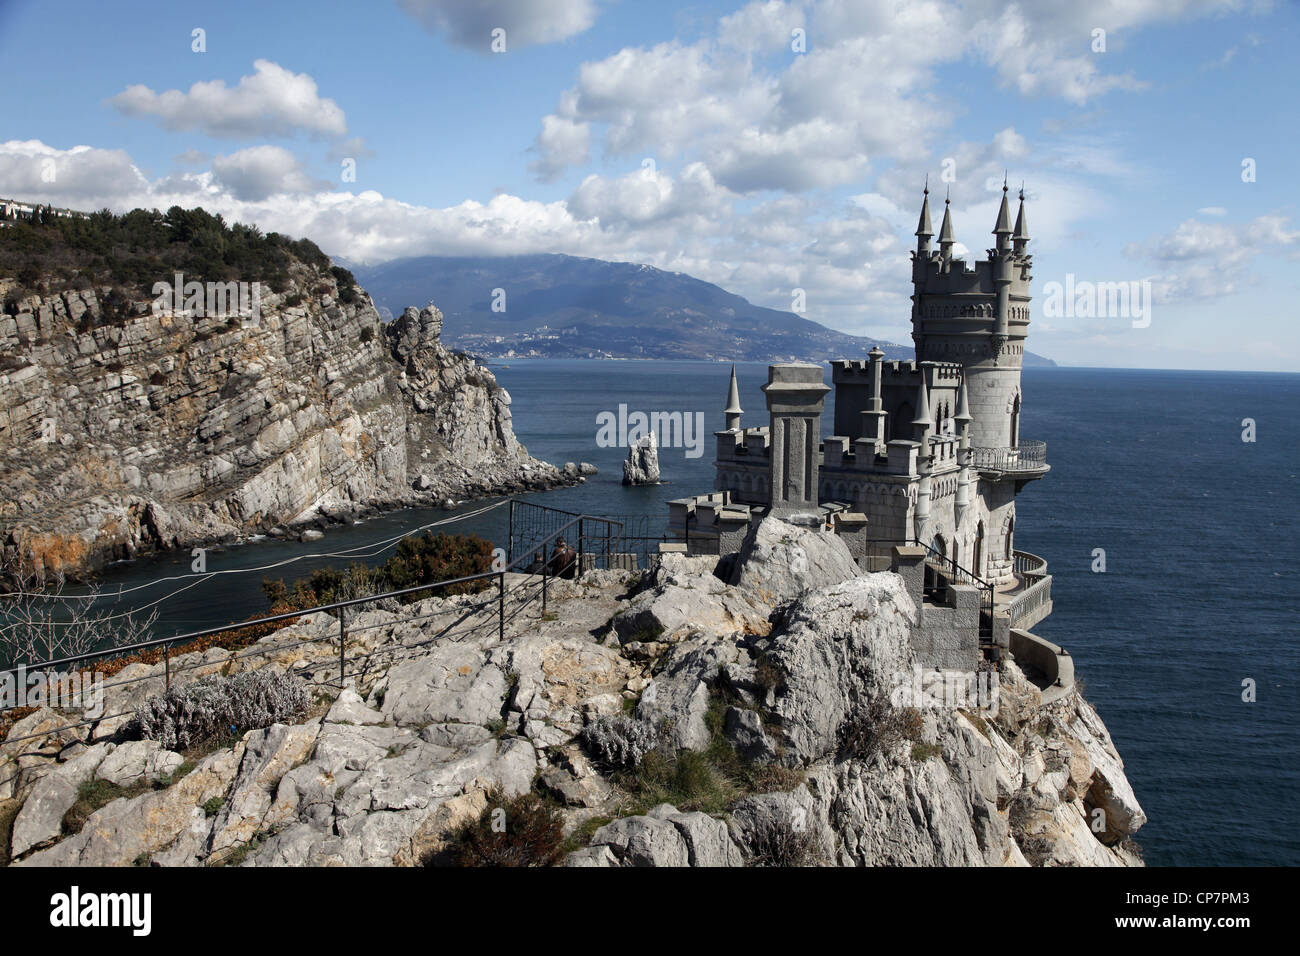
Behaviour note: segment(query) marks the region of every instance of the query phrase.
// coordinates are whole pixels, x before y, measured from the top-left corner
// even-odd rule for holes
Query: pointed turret
[[[950,197],[945,197],[945,208],[939,240],[941,253],[945,258],[949,258],[951,254],[951,249],[955,241],[954,237],[950,211]]]
[[[930,409],[924,371],[922,371],[921,380],[918,386],[917,407],[916,416],[912,423],[920,431],[921,457],[928,457],[930,453],[929,448],[929,439],[934,427],[933,421]]]
[[[1019,207],[1013,234],[1014,250],[1017,254],[1022,253],[1029,239],[1025,210],[1023,186],[1019,192]]]
[[[918,239],[917,250],[919,255],[929,255],[930,240],[933,234],[930,212],[928,202],[928,176],[923,193],[923,202],[916,233]]]
[[[727,406],[724,412],[726,419],[726,430],[731,431],[739,431],[741,416],[743,411],[740,405],[735,365],[732,365]]]
[[[999,252],[1006,251],[1010,248],[1010,237],[1012,233],[1012,228],[1010,223],[1009,208],[1007,196],[1007,186],[1004,178],[1003,194],[997,220],[993,232],[996,237],[996,246]]]
[[[963,374],[959,390],[957,411],[953,418],[960,433],[964,435],[969,424],[973,419],[970,413],[968,401],[966,379]]]

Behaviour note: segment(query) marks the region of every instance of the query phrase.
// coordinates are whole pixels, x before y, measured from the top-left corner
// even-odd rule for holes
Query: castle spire
[[[923,201],[916,233],[918,240],[917,251],[921,254],[929,254],[929,241],[933,234],[930,212],[928,202],[928,175],[923,193]]]
[[[950,196],[945,196],[945,208],[939,240],[941,253],[947,258],[950,254],[951,247],[954,243],[954,238],[950,210]]]
[[[929,404],[924,368],[922,368],[920,382],[918,386],[917,407],[916,415],[912,424],[921,430],[921,457],[928,457],[930,453],[929,439],[934,426]]]
[[[1024,202],[1023,184],[1019,192],[1019,207],[1013,235],[1015,253],[1021,253],[1029,240]]]
[[[727,406],[724,412],[726,419],[726,430],[731,431],[739,430],[742,411],[740,404],[735,366],[733,362],[731,373]]]
[[[968,425],[974,419],[970,413],[967,393],[966,376],[963,374],[959,390],[957,411],[954,416],[954,420],[963,435]]]
[[[1009,248],[1012,229],[1010,222],[1009,209],[1007,194],[1008,189],[1004,175],[1003,194],[997,220],[993,232],[996,237],[996,244],[998,251],[1003,252]]]

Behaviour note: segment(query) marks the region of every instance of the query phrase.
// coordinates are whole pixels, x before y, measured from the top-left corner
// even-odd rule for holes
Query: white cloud
[[[1251,279],[1250,264],[1258,255],[1289,252],[1294,259],[1300,251],[1300,231],[1288,230],[1288,218],[1276,212],[1242,223],[1208,223],[1193,219],[1184,221],[1169,233],[1141,243],[1132,243],[1124,249],[1127,255],[1141,256],[1156,263],[1161,272],[1151,277],[1156,302],[1196,301],[1230,295],[1241,291]]]
[[[213,182],[226,188],[234,199],[244,201],[259,201],[274,195],[290,193],[299,194],[313,191],[321,185],[308,175],[297,158],[288,150],[277,146],[263,145],[245,149],[229,155],[215,157],[212,162]]]
[[[530,169],[543,181],[550,181],[558,177],[567,167],[583,165],[588,161],[590,150],[590,125],[585,122],[576,122],[566,117],[555,115],[543,117],[542,129],[537,138],[535,148],[541,157],[530,164]]]
[[[259,59],[254,62],[255,73],[241,78],[236,87],[230,88],[221,80],[197,82],[186,92],[174,89],[159,93],[143,85],[132,85],[107,101],[124,115],[152,117],[169,130],[197,130],[210,136],[240,138],[289,136],[300,130],[323,136],[343,136],[348,131],[344,112],[333,100],[319,97],[316,81],[308,73],[296,74],[268,60]]]
[[[1142,89],[1141,78],[1109,70],[1106,54],[1092,52],[1092,30],[1106,29],[1108,51],[1139,29],[1175,19],[1235,9],[1242,0],[1098,0],[1069,4],[1006,4],[996,0],[923,0],[899,6],[894,0],[759,0],[720,20],[713,38],[625,48],[599,61],[585,63],[537,138],[535,173],[552,180],[566,167],[587,162],[589,144],[599,135],[606,157],[686,155],[705,162],[725,187],[742,192],[813,189],[859,181],[879,156],[907,162],[926,156],[953,119],[952,96],[936,81],[937,68],[972,57],[988,65],[1000,85],[1028,96],[1050,96],[1081,105],[1116,89]],[[807,30],[808,52],[796,55],[790,48],[790,31],[798,25]],[[581,128],[581,149],[573,145]]]
[[[507,50],[559,41],[586,31],[595,21],[597,13],[595,0],[399,0],[399,5],[430,31],[445,34],[451,42],[469,49],[490,52],[494,29],[505,29]]]
[[[107,150],[81,145],[62,151],[36,140],[0,143],[0,182],[6,195],[14,198],[55,194],[65,200],[54,204],[72,208],[101,208],[148,190],[148,181],[123,150]]]

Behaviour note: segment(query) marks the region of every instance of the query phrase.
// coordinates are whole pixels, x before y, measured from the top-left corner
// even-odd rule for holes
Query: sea
[[[1150,865],[1295,865],[1300,863],[1300,833],[1293,824],[1300,809],[1300,698],[1295,677],[1300,667],[1300,374],[1030,367],[1023,372],[1022,438],[1046,441],[1051,473],[1025,487],[1018,499],[1016,547],[1047,559],[1055,611],[1034,631],[1070,650],[1087,696],[1108,726],[1149,822],[1136,836]],[[599,472],[578,486],[526,496],[539,504],[586,514],[645,515],[647,526],[666,518],[668,500],[712,490],[714,431],[722,427],[730,366],[684,361],[511,360],[492,369],[511,395],[515,433],[534,456],[556,463],[589,461]],[[508,509],[489,498],[446,509],[407,510],[328,530],[324,539],[311,544],[267,538],[207,553],[208,579],[193,578],[189,553],[153,557],[107,568],[101,580],[120,606],[156,606],[162,635],[224,624],[264,611],[263,577],[294,579],[317,567],[385,559],[384,544],[424,526],[504,540]],[[680,412],[692,428],[683,441],[660,450],[662,485],[623,487],[617,425],[637,412]],[[745,425],[765,424],[766,365],[737,365]],[[829,402],[822,434],[831,434]]]

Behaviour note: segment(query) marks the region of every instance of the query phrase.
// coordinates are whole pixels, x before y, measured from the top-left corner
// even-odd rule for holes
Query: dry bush
[[[228,677],[211,675],[180,688],[173,688],[162,695],[149,698],[136,712],[130,727],[142,738],[158,740],[165,750],[180,750],[193,747],[224,733],[241,733],[289,720],[305,711],[311,703],[306,685],[293,675],[262,668]]]
[[[488,793],[488,805],[477,819],[459,828],[452,836],[448,850],[454,865],[470,867],[536,867],[557,865],[564,857],[563,819],[557,810],[531,792],[508,799],[499,790]]]
[[[924,719],[916,707],[895,707],[885,696],[876,698],[850,715],[839,728],[839,754],[842,760],[848,758],[867,760],[879,753],[886,752],[903,740],[918,741],[921,735]]]

